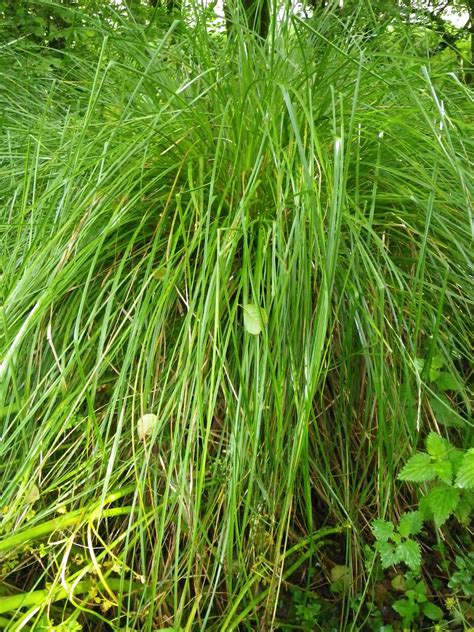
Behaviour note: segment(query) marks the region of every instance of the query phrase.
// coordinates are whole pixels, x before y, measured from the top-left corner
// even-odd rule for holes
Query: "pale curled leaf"
[[[151,413],[147,413],[140,417],[139,421],[138,419],[137,430],[138,436],[141,441],[144,441],[146,437],[152,434],[154,429],[158,426],[158,418],[155,414]]]
[[[254,304],[246,304],[243,308],[244,327],[247,332],[252,335],[259,335],[268,322],[268,317],[264,309]]]
[[[25,502],[32,505],[39,500],[40,496],[40,492],[39,489],[36,484],[33,484],[29,489],[26,494],[25,498]]]

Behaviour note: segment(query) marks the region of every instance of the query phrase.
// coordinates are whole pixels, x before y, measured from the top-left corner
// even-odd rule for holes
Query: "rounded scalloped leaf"
[[[466,489],[474,489],[474,448],[470,448],[464,455],[456,477],[456,487]]]

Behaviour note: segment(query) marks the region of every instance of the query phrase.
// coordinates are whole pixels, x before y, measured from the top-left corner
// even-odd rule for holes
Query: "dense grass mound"
[[[372,541],[369,522],[376,517],[394,517],[411,503],[410,489],[395,481],[401,466],[430,429],[437,429],[459,447],[468,447],[471,435],[467,385],[472,273],[470,269],[473,135],[465,117],[470,95],[453,73],[432,69],[408,54],[390,58],[342,33],[337,41],[327,41],[328,25],[293,21],[265,47],[238,30],[228,45],[207,37],[199,25],[189,32],[173,28],[152,46],[133,35],[108,38],[94,62],[66,56],[63,66],[31,75],[36,59],[18,51],[3,52],[0,104],[3,128],[0,142],[1,260],[0,468],[2,517],[0,623],[8,629],[48,629],[51,621],[95,629],[148,630],[164,628],[199,630],[303,629],[290,598],[292,587],[326,596],[333,565],[348,567],[351,580],[339,602],[339,620],[321,629],[363,629],[366,612],[350,598],[362,594],[370,600],[376,578],[363,545]],[[452,377],[446,390],[440,389],[429,372],[434,362]],[[465,544],[453,533],[450,544],[457,553]],[[146,434],[140,421],[145,413],[150,424]]]

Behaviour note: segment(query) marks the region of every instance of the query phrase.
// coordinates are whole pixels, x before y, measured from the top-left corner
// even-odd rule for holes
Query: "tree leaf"
[[[459,502],[460,494],[459,490],[443,483],[439,483],[434,486],[423,499],[424,501],[429,507],[432,513],[434,521],[437,527],[441,527],[456,509]]]
[[[436,433],[434,432],[430,432],[427,438],[426,443],[426,448],[429,455],[438,460],[444,460],[448,455],[452,447],[448,441]]]
[[[381,519],[377,519],[372,522],[371,528],[374,534],[375,538],[379,541],[383,542],[387,542],[393,536],[394,530],[394,524],[390,521],[386,521]]]
[[[243,307],[244,327],[248,333],[254,335],[259,335],[268,321],[268,317],[264,309],[254,304],[247,304]]]
[[[470,448],[464,455],[461,464],[457,473],[455,485],[459,488],[468,489],[474,489],[474,448]]]
[[[402,561],[413,571],[419,570],[421,563],[421,549],[419,543],[413,540],[407,540],[401,544],[397,547],[397,551],[400,561]]]
[[[137,430],[138,436],[141,441],[144,441],[146,437],[153,433],[153,431],[158,424],[158,419],[157,415],[151,413],[147,413],[140,417],[137,424]]]
[[[423,525],[423,517],[420,511],[405,512],[400,518],[398,530],[400,534],[404,537],[406,537],[420,533]]]
[[[404,481],[422,482],[429,481],[435,478],[436,474],[431,463],[431,457],[425,453],[419,452],[410,458],[402,469],[397,478]]]

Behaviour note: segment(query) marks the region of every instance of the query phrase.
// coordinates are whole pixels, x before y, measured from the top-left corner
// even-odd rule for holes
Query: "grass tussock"
[[[470,316],[472,301],[472,126],[465,114],[472,105],[471,94],[456,77],[407,51],[391,57],[342,33],[328,42],[326,17],[318,24],[293,19],[264,46],[238,31],[228,44],[207,37],[200,25],[187,29],[173,27],[151,46],[133,34],[107,37],[93,60],[70,56],[61,68],[44,70],[32,81],[35,56],[12,47],[2,50],[0,166],[1,231],[0,384],[1,565],[0,616],[6,629],[40,629],[46,620],[76,622],[88,629],[264,630],[285,620],[285,596],[293,585],[325,584],[335,562],[351,569],[351,592],[341,604],[340,629],[363,629],[362,611],[349,610],[349,596],[372,590],[364,545],[371,542],[370,521],[377,516],[393,517],[412,501],[410,490],[395,481],[401,466],[430,429],[439,430],[461,448],[472,438],[468,395]],[[245,329],[243,308],[250,303],[269,315],[259,336]],[[442,393],[429,378],[432,362],[441,362],[459,387]],[[136,429],[142,414],[157,415],[150,434],[141,441]]]

